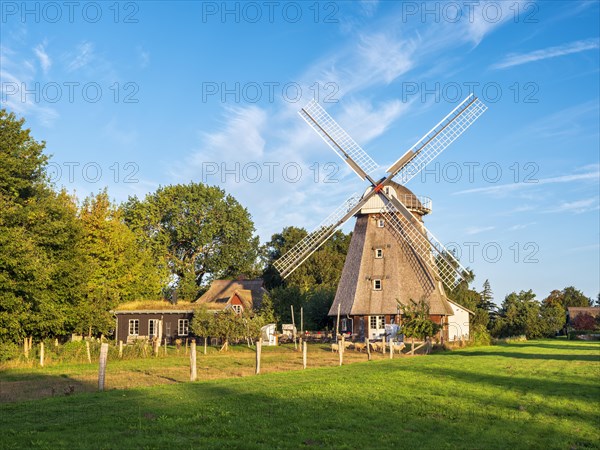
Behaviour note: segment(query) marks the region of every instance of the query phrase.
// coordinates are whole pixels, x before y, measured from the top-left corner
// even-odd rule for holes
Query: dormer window
[[[232,305],[231,306],[233,310],[236,314],[241,314],[243,310],[243,309],[242,305],[236,304]]]
[[[375,257],[376,259],[380,259],[383,258],[383,249],[379,248],[375,249]]]

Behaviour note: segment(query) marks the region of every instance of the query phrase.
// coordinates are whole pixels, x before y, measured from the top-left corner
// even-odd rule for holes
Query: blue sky
[[[433,211],[425,223],[441,242],[460,253],[462,263],[476,271],[476,289],[489,278],[498,304],[508,292],[532,288],[541,300],[552,290],[574,285],[593,298],[600,292],[599,133],[599,3],[595,1],[508,1],[500,2],[160,2],[2,2],[0,22],[1,105],[25,117],[36,138],[47,142],[54,182],[83,197],[106,186],[114,199],[121,202],[131,195],[143,196],[160,185],[198,181],[220,186],[248,208],[263,242],[287,224],[312,229],[349,196],[367,188],[295,113],[314,96],[380,165],[380,174],[473,90],[490,109],[461,137],[407,187],[433,199]]]

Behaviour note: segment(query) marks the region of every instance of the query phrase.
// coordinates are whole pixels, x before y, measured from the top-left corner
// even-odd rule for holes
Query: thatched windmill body
[[[442,285],[453,286],[466,276],[467,271],[424,226],[422,217],[431,211],[431,201],[424,197],[417,197],[403,185],[417,174],[470,126],[487,108],[479,99],[471,95],[460,104],[393,164],[387,169],[388,175],[376,181],[369,175],[378,168],[372,158],[313,100],[298,113],[351,168],[360,178],[371,183],[364,194],[351,196],[313,231],[275,262],[275,267],[284,278],[288,276],[325,242],[341,225],[355,215],[357,219],[335,299],[329,315],[342,315],[340,331],[349,331],[360,336],[376,337],[384,334],[385,324],[398,323],[400,313],[398,302],[406,303],[423,299],[428,303],[432,319],[441,324],[452,312]]]

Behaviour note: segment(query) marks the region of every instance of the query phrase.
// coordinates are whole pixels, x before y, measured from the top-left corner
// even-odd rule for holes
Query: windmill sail
[[[311,100],[306,106],[299,111],[300,115],[319,135],[357,174],[363,180],[368,178],[368,174],[376,170],[378,166],[375,162],[316,101]]]
[[[291,249],[274,263],[275,268],[277,269],[283,278],[287,277],[333,235],[336,229],[358,212],[364,202],[359,195],[355,194],[348,199],[310,233],[301,240]]]
[[[471,94],[415,144],[399,159],[391,166],[387,170],[395,180],[401,184],[405,184],[417,174],[475,122],[486,110],[487,106]]]
[[[380,213],[391,227],[407,241],[431,271],[431,273],[440,278],[446,286],[453,287],[462,279],[466,277],[467,271],[457,260],[422,223],[418,222],[406,208],[396,199],[391,200],[384,200],[385,206]],[[406,216],[410,214],[410,218]]]

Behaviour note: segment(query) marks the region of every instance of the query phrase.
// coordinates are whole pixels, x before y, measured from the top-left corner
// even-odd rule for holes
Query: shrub
[[[21,350],[20,346],[12,342],[4,342],[0,344],[0,362],[7,361],[12,359],[16,359],[19,357]]]
[[[472,331],[472,345],[477,346],[487,346],[492,344],[492,339],[490,334],[485,325],[481,324],[476,325]]]
[[[581,314],[576,316],[572,323],[573,328],[578,331],[587,330],[594,330],[596,323],[594,317],[589,314],[585,313],[586,314]]]

